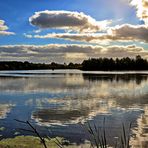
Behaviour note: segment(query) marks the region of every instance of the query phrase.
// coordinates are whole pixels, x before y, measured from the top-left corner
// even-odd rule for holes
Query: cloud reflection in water
[[[88,120],[98,120],[98,116],[113,116],[115,121],[111,120],[107,125],[113,130],[114,126],[121,124],[122,121],[128,121],[136,118],[137,122],[137,130],[133,131],[136,133],[136,138],[132,138],[132,142],[136,144],[135,140],[139,138],[139,142],[144,141],[146,142],[147,134],[147,121],[148,119],[147,114],[148,108],[146,107],[148,104],[148,76],[143,74],[139,75],[134,74],[130,75],[118,75],[112,74],[108,75],[102,74],[103,75],[91,74],[67,74],[62,73],[58,74],[50,74],[38,77],[4,77],[0,77],[0,91],[2,94],[6,93],[14,95],[14,96],[18,93],[22,95],[21,104],[25,106],[31,110],[31,117],[37,124],[42,126],[59,125],[63,125],[74,124],[80,122],[84,122]],[[20,100],[15,100],[16,106],[20,106],[19,105]]]

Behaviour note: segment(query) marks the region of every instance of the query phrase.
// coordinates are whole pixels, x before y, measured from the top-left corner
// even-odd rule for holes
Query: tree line
[[[112,58],[100,58],[96,59],[92,58],[93,59],[84,60],[82,63],[82,69],[85,70],[95,70],[102,71],[100,70],[105,71],[113,71],[130,70],[148,70],[148,61],[145,59],[144,59],[139,55],[134,58],[130,58],[128,57],[119,59],[119,58],[114,59]]]
[[[66,63],[62,64],[57,63],[53,62],[49,64],[41,63],[32,63],[27,61],[23,62],[19,61],[0,61],[0,70],[37,70],[52,69],[52,70],[57,69],[81,69],[81,64],[76,64],[70,63],[67,65]]]
[[[87,70],[108,71],[112,71],[131,70],[148,70],[148,61],[140,56],[139,55],[134,58],[131,58],[127,57],[119,59],[119,58],[114,59],[112,58],[91,58],[87,60],[85,60],[81,63],[72,63],[72,62],[68,64],[64,63],[65,64],[61,64],[53,62],[49,64],[41,63],[32,63],[27,61],[23,62],[17,61],[0,61],[0,70],[30,70],[53,69],[51,70],[58,69],[74,69]]]

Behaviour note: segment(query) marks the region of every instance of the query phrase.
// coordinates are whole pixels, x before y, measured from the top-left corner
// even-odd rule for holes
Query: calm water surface
[[[5,127],[5,129],[0,131],[1,138],[12,137],[19,135],[31,134],[20,130],[19,132],[19,128],[29,128],[17,122],[13,119],[28,120],[35,125],[42,135],[46,135],[47,134],[53,137],[57,136],[64,137],[72,142],[79,144],[84,143],[88,138],[87,132],[80,126],[80,122],[84,124],[89,121],[91,125],[95,123],[99,127],[105,126],[107,138],[110,144],[113,144],[116,138],[121,136],[121,129],[123,122],[126,127],[132,122],[132,133],[131,142],[134,147],[141,147],[146,148],[148,145],[148,72],[142,72],[138,73],[134,72],[93,72],[84,72],[77,70],[58,70],[54,71],[46,70],[41,71],[0,71],[0,127]],[[105,117],[105,125],[103,123]]]

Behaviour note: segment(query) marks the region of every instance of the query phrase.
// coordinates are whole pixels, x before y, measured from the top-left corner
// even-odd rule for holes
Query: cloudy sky
[[[134,57],[139,54],[145,58],[148,58],[148,0],[107,0],[109,1],[101,0],[72,0],[74,1],[66,0],[27,0],[23,1],[17,0],[0,0],[0,60],[3,61],[16,60],[20,61],[43,62],[47,63],[52,61],[59,62],[79,62],[92,57],[119,57],[119,58],[127,56]]]

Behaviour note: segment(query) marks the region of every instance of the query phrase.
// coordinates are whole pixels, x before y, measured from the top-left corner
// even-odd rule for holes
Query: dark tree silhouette
[[[91,58],[93,59],[84,60],[82,64],[82,70],[98,70],[102,71],[101,70],[105,71],[126,70],[148,70],[148,62],[145,58],[144,60],[139,54],[135,59],[131,58],[128,57],[119,59],[119,58],[114,59],[110,58],[103,58],[95,59]]]
[[[25,62],[11,61],[1,61],[0,64],[0,70],[30,70],[49,69],[75,69],[88,70],[107,71],[111,71],[130,70],[148,70],[148,62],[145,58],[144,60],[140,55],[138,55],[134,58],[131,58],[127,57],[119,59],[119,58],[114,59],[112,58],[100,58],[96,59],[94,58],[86,60],[85,60],[80,64],[70,62],[69,64],[63,63],[65,64],[61,64],[53,62],[49,64],[39,63],[30,63],[26,61]]]

